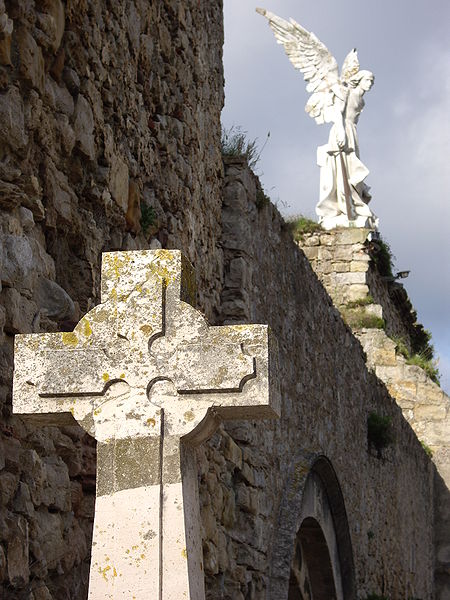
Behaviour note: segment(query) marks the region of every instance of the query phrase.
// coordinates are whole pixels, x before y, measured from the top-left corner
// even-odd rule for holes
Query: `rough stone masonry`
[[[448,489],[444,484],[438,497],[433,492],[434,467],[384,384],[367,367],[364,353],[274,207],[263,200],[257,182],[240,161],[229,165],[225,189],[220,151],[220,111],[223,100],[221,0],[116,1],[112,4],[95,0],[0,0],[0,224],[1,228],[0,357],[0,591],[7,600],[85,600],[87,592],[95,495],[96,443],[78,426],[36,428],[11,413],[12,354],[14,333],[71,332],[80,318],[100,302],[100,252],[164,246],[184,251],[197,272],[198,306],[213,324],[268,323],[280,341],[281,421],[226,424],[196,450],[207,598],[242,600],[286,597],[292,574],[303,595],[314,574],[297,569],[305,537],[325,531],[332,572],[341,574],[341,589],[350,597],[433,598],[434,588],[445,599],[448,577],[444,561],[449,539],[439,539],[439,590],[435,584],[434,509],[448,518]],[[381,460],[368,446],[367,417],[371,412],[390,417],[396,441],[384,450]],[[323,508],[322,515],[311,510],[311,493]],[[432,424],[433,439],[443,440],[436,423]]]

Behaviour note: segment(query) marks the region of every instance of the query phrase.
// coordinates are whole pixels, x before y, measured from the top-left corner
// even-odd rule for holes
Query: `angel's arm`
[[[341,150],[346,146],[347,138],[345,128],[345,121],[346,97],[342,98],[342,92],[339,96],[335,94],[333,104],[331,108],[329,117],[330,121],[334,123],[335,127],[336,142],[338,146]]]

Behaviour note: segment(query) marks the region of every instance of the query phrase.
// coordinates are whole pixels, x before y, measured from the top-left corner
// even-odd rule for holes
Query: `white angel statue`
[[[317,161],[320,168],[320,195],[316,210],[321,224],[326,230],[338,227],[366,227],[374,229],[378,226],[378,218],[373,214],[368,206],[370,199],[369,188],[364,181],[369,172],[360,159],[356,125],[364,106],[363,95],[373,86],[374,76],[370,71],[360,70],[356,49],[352,50],[345,58],[340,77],[337,62],[326,47],[313,33],[306,30],[293,19],[287,21],[264,9],[256,8],[257,12],[266,17],[278,43],[283,45],[286,53],[295,68],[301,70],[307,83],[307,91],[312,93],[304,109],[318,124],[332,123],[328,143],[317,148]]]

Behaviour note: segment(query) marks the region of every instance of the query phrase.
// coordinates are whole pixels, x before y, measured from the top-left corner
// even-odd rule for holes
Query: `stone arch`
[[[332,600],[352,600],[356,599],[353,555],[344,500],[337,476],[331,463],[324,455],[302,452],[291,462],[285,484],[274,529],[275,533],[271,555],[270,600],[305,600],[314,592],[313,598]]]

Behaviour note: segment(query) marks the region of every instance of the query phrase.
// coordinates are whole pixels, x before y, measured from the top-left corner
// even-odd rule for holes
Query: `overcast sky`
[[[318,196],[319,170],[316,164],[316,147],[327,142],[329,125],[319,125],[303,111],[308,98],[302,74],[291,65],[282,46],[277,44],[265,18],[255,12],[255,6],[261,6],[286,19],[292,17],[321,40],[341,65],[346,55],[353,47],[357,47],[361,68],[375,72],[375,86],[365,96],[366,106],[358,124],[361,158],[371,172],[365,182],[371,186],[372,197],[371,208],[380,218],[380,232],[391,245],[398,270],[412,270],[409,278],[403,281],[421,323],[432,332],[434,345],[439,356],[442,388],[450,391],[450,234],[450,0],[313,0],[224,0],[225,24],[224,58],[226,85],[226,99],[222,119],[224,126],[238,125],[247,131],[250,139],[258,138],[262,144],[270,130],[270,139],[262,154],[258,169],[265,190],[285,215],[301,213],[314,218]]]

